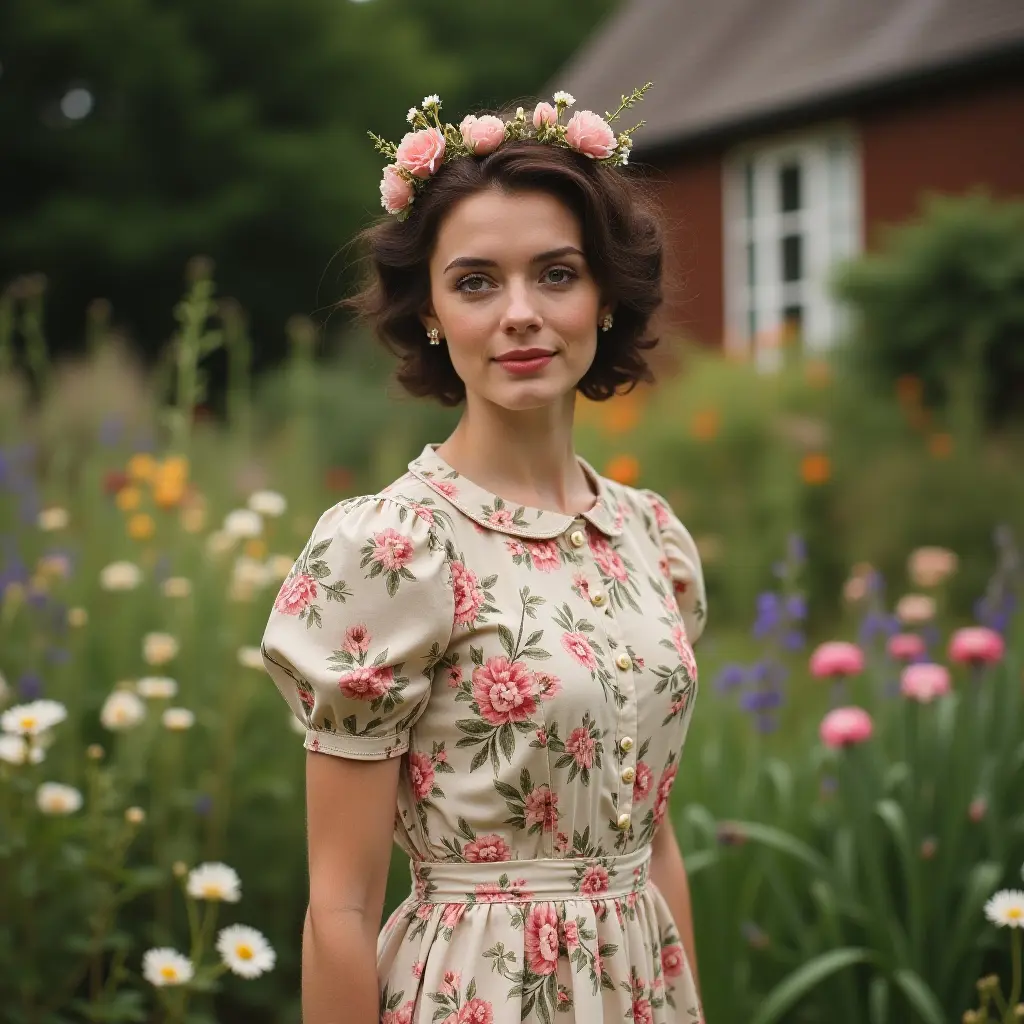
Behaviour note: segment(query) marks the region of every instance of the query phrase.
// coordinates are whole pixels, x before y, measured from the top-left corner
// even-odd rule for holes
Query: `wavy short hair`
[[[620,170],[599,164],[571,150],[529,140],[506,143],[482,159],[459,159],[443,165],[417,196],[411,215],[403,222],[390,215],[363,231],[359,238],[369,255],[370,274],[359,293],[341,303],[370,322],[383,344],[400,359],[395,378],[412,396],[433,396],[445,406],[458,406],[465,398],[465,387],[455,370],[445,346],[429,346],[420,317],[430,300],[429,262],[443,217],[463,198],[491,188],[513,193],[540,191],[559,198],[579,219],[587,263],[603,299],[614,310],[613,327],[599,335],[595,358],[576,389],[590,400],[604,400],[654,378],[644,353],[656,345],[658,338],[649,336],[650,320],[662,301],[663,237],[655,206],[638,182]]]

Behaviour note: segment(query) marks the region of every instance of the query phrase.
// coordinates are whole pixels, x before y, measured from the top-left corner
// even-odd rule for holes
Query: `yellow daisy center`
[[[1019,920],[1024,918],[1024,907],[1015,906],[1007,909],[1006,914],[1007,918],[1011,920]]]
[[[160,976],[167,980],[172,981],[176,979],[178,975],[176,968],[170,964],[160,967]]]
[[[221,887],[215,883],[208,883],[203,886],[203,894],[206,899],[220,899],[223,894]]]
[[[34,716],[28,715],[24,715],[20,721],[21,727],[27,730],[33,729],[37,725],[37,720]]]
[[[247,960],[251,960],[255,954],[253,950],[248,944],[241,943],[236,948],[236,954],[240,959]]]

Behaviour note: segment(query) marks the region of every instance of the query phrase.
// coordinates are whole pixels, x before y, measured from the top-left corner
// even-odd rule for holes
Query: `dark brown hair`
[[[418,195],[409,217],[401,222],[391,215],[363,231],[359,239],[369,253],[370,275],[361,292],[341,303],[371,322],[379,338],[401,360],[395,377],[414,396],[434,396],[444,405],[455,406],[465,399],[465,389],[452,364],[445,346],[428,346],[420,315],[428,305],[430,288],[428,264],[442,220],[458,201],[491,187],[513,192],[542,191],[562,200],[580,221],[586,259],[603,299],[614,310],[613,328],[599,334],[595,358],[576,388],[588,399],[603,400],[654,378],[643,353],[658,343],[647,335],[650,319],[662,300],[662,233],[655,209],[639,183],[620,170],[604,166],[571,150],[530,140],[507,142],[487,157],[458,159],[443,165]]]

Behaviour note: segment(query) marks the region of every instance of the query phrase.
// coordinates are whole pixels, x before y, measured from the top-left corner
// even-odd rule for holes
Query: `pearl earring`
[[[440,344],[440,339],[439,330],[436,328],[431,328],[427,331],[427,335],[430,345],[435,346]]]
[[[613,315],[610,313],[604,315],[599,323],[601,330],[605,332],[609,331],[613,325]]]

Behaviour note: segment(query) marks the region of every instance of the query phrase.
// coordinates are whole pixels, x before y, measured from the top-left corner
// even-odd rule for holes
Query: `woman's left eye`
[[[567,284],[577,277],[576,273],[571,268],[563,266],[550,267],[545,273],[545,277],[549,284],[562,285]],[[557,275],[553,278],[552,279],[552,275]]]

